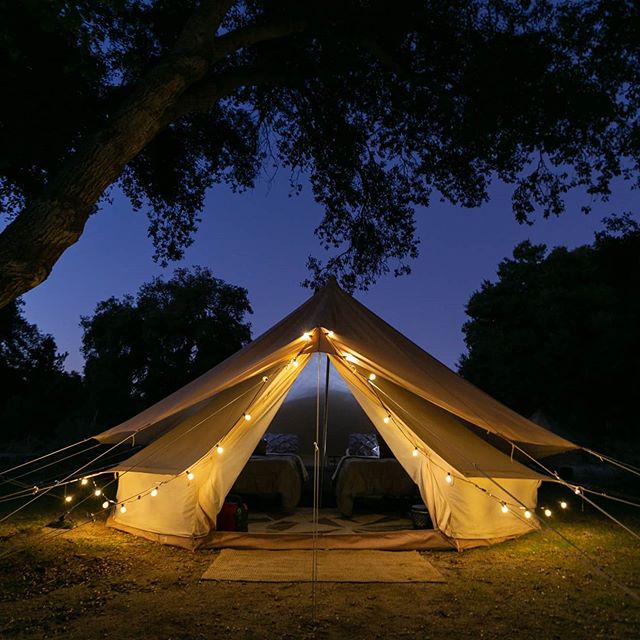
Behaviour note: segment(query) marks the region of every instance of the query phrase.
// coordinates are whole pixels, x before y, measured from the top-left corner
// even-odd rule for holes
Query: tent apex
[[[322,285],[315,289],[315,293],[328,289],[334,288],[342,291],[342,290],[335,275],[329,275],[326,279]]]

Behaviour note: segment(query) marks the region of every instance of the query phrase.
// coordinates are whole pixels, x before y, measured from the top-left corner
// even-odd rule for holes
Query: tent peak
[[[329,275],[323,284],[322,284],[315,289],[314,293],[318,293],[327,290],[332,289],[336,289],[340,291],[343,291],[338,282],[337,278],[333,275]]]

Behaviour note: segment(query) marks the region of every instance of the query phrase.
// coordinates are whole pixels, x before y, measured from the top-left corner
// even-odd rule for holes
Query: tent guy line
[[[100,442],[90,446],[90,447],[68,455],[64,457],[53,461],[41,466],[31,471],[27,471],[17,476],[0,481],[0,486],[4,485],[3,484],[15,482],[19,479],[37,472],[49,467],[60,463],[83,453],[85,453],[100,446]]]
[[[31,504],[36,500],[41,497],[48,494],[52,489],[76,482],[80,479],[78,476],[79,472],[85,469],[104,456],[109,453],[127,440],[135,438],[135,433],[127,436],[107,450],[94,458],[67,476],[61,481],[50,486],[42,490],[39,489],[34,498],[18,508],[0,520],[2,522],[16,514],[21,510]],[[192,429],[194,429],[204,422],[212,417],[219,412],[245,395],[256,387],[252,387],[232,400],[226,405],[206,417],[199,423],[193,426]],[[70,513],[84,502],[91,496],[87,496],[86,498],[72,506],[66,513]],[[169,446],[181,437],[188,434],[191,430],[177,436],[174,441],[165,444]],[[117,478],[114,479],[105,484],[102,488],[103,489],[116,482]],[[101,445],[99,443],[87,449],[83,450],[79,454]],[[75,445],[69,445],[69,446],[59,450],[58,451],[59,453]],[[136,465],[132,465],[129,470],[133,470],[137,466],[141,464],[139,461]],[[92,439],[85,439],[75,444],[81,444]],[[264,378],[261,382],[255,385],[257,387],[265,383]],[[55,462],[60,462],[67,458],[63,458]],[[44,468],[50,465],[44,465],[38,469]],[[123,475],[128,471],[124,470],[120,475]],[[177,478],[180,474],[176,474]],[[94,475],[100,475],[98,473]]]
[[[621,527],[636,539],[640,540],[640,536],[635,532],[621,522],[599,505],[587,497],[584,492],[585,491],[581,486],[570,483],[561,478],[559,473],[551,470],[538,460],[531,456],[524,450],[519,447],[515,447],[539,466],[556,482],[571,490],[583,500],[587,502],[593,506],[615,523]],[[599,492],[600,496],[611,499],[616,499]],[[638,507],[639,505],[630,501],[624,501],[629,504]],[[597,492],[591,490],[590,492],[596,494]]]
[[[132,437],[131,435],[127,435],[127,436],[99,455],[91,461],[83,465],[65,477],[61,482],[65,482],[71,478],[76,476],[94,462],[103,457]],[[26,503],[8,514],[2,518],[0,518],[0,524],[31,504],[44,495],[49,494],[47,493],[53,489],[48,489],[41,493],[39,492],[30,500]]]

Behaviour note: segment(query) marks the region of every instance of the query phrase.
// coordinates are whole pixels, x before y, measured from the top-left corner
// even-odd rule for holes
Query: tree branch
[[[303,32],[308,26],[308,21],[301,18],[291,20],[284,20],[280,22],[266,22],[249,25],[215,38],[209,47],[207,53],[211,61],[218,62],[231,53],[258,43],[277,39]]]
[[[166,124],[165,115],[189,87],[207,74],[211,65],[202,51],[203,45],[217,29],[233,0],[202,0],[200,7],[187,21],[172,52],[152,67],[143,79],[130,89],[118,108],[100,129],[95,130],[60,167],[38,198],[31,200],[15,219],[0,233],[0,308],[45,280],[61,254],[78,240],[96,203],[107,187],[115,181],[126,164],[144,148]]]
[[[302,81],[304,76],[288,71],[284,72],[264,67],[240,67],[220,74],[204,80],[195,85],[188,91],[184,93],[174,107],[167,114],[167,124],[189,113],[205,113],[210,109],[221,99],[231,94],[239,88],[244,87],[273,84],[271,85],[291,86]]]
[[[206,51],[215,37],[215,33],[223,19],[236,0],[201,0],[200,6],[187,21],[174,47],[174,52],[197,52]]]

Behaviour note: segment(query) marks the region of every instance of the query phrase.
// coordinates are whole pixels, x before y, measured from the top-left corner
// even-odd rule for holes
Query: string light
[[[453,479],[452,475],[448,472],[446,476],[446,482],[451,485],[452,483],[453,485]]]
[[[524,516],[526,519],[530,519],[532,516],[531,512],[529,510],[525,510],[524,512]]]
[[[309,332],[305,332],[304,334],[303,332],[302,339],[304,339],[306,341],[311,341],[311,335]]]
[[[345,357],[345,359],[347,362],[354,363],[357,361],[355,357],[351,354],[347,354]]]
[[[384,418],[383,421],[385,424],[389,424],[390,420],[391,422],[391,417],[388,413]]]
[[[195,476],[194,475],[191,471],[187,471],[186,474],[187,474],[187,478],[190,482],[191,481],[193,480]]]
[[[88,478],[84,477],[83,477],[80,482],[82,486],[86,486],[88,483]]]
[[[102,503],[102,508],[105,509],[107,509],[108,508],[110,503],[108,502],[110,501],[106,500]]]
[[[156,497],[158,494],[158,489],[159,488],[155,487],[151,490],[150,495],[152,497]]]
[[[127,512],[127,509],[125,505],[123,503],[120,508],[120,512],[123,514]]]
[[[576,495],[580,495],[581,492],[580,487],[575,487],[574,492]]]
[[[267,382],[268,380],[268,375],[267,377],[266,375],[262,377],[262,382]]]
[[[94,490],[94,494],[97,498],[98,497],[102,494],[101,489],[97,488]]]
[[[376,376],[377,377],[375,373],[371,373],[368,378],[371,382],[372,381],[376,380]]]
[[[253,418],[252,417],[251,415],[247,413],[243,413],[244,420],[248,422],[249,421]]]
[[[545,507],[544,512],[544,513],[546,517],[551,517],[552,513],[550,509],[546,508]]]
[[[224,449],[219,443],[216,448],[216,450],[218,454],[222,454],[224,450]]]
[[[74,498],[70,495],[66,495],[68,496],[65,496],[65,502],[70,503],[73,499]]]
[[[501,509],[502,513],[508,513],[509,511],[509,509],[506,503],[502,502]]]
[[[568,505],[566,501],[562,501],[560,502],[560,506],[562,509],[566,509]]]
[[[291,360],[291,363],[294,368],[298,367],[299,364],[297,358],[295,358]]]
[[[414,447],[413,451],[412,452],[413,457],[418,457],[419,453],[419,451],[417,447]]]
[[[334,332],[331,330],[329,330],[326,334],[327,337],[329,338],[333,338],[334,336]]]

